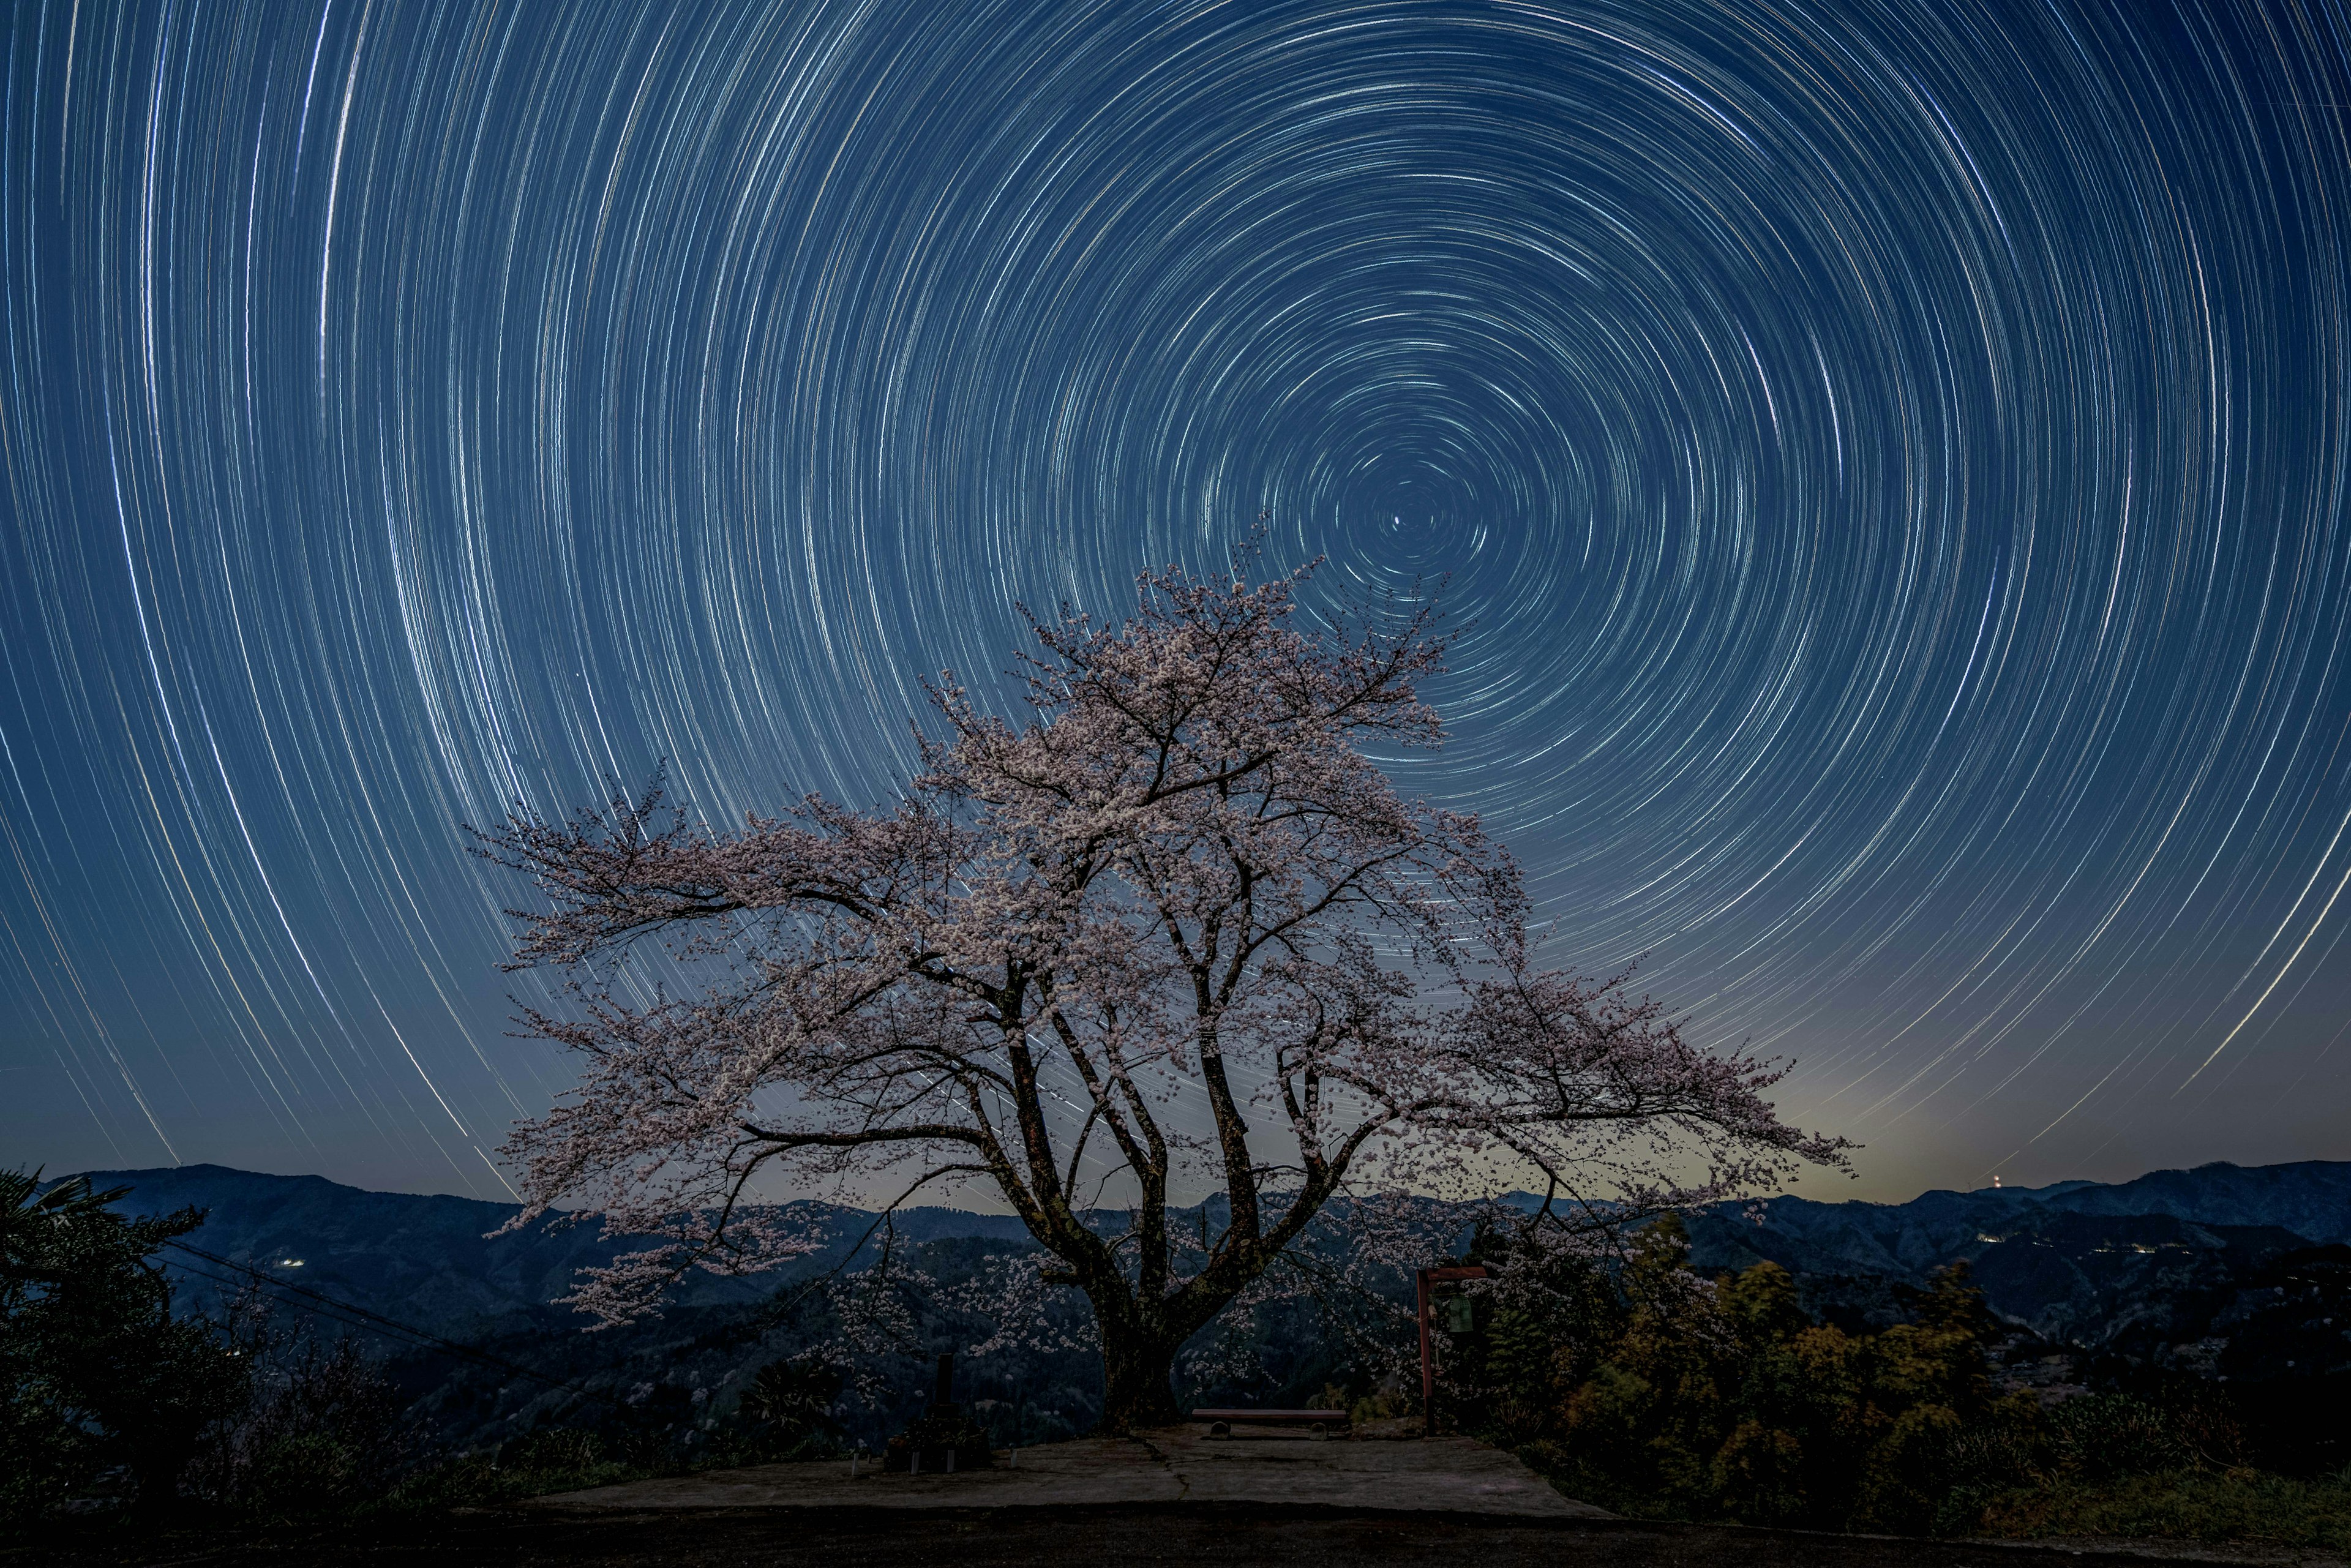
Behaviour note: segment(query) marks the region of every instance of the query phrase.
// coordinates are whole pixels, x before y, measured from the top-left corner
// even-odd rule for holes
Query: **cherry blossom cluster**
[[[570,1004],[525,1021],[581,1059],[580,1087],[508,1142],[532,1218],[564,1201],[646,1244],[584,1279],[575,1301],[608,1322],[647,1311],[686,1269],[758,1271],[815,1246],[762,1192],[916,1193],[979,1183],[1018,1213],[1048,1258],[1020,1289],[1075,1286],[1092,1301],[1112,1382],[1110,1420],[1162,1404],[1174,1351],[1229,1304],[1298,1271],[1276,1267],[1334,1197],[1384,1187],[1461,1200],[1510,1181],[1561,1194],[1554,1229],[1756,1188],[1801,1162],[1841,1164],[1845,1145],[1782,1124],[1763,1094],[1779,1077],[1771,1063],[1689,1047],[1669,1010],[1617,977],[1589,982],[1541,967],[1519,867],[1475,819],[1401,796],[1363,747],[1437,747],[1442,731],[1419,684],[1441,669],[1446,643],[1426,607],[1310,625],[1296,602],[1303,573],[1268,583],[1196,579],[1174,569],[1143,577],[1134,613],[1113,625],[1073,612],[1034,619],[1021,722],[983,711],[950,675],[937,685],[919,773],[888,809],[859,812],[819,799],[722,831],[668,806],[655,786],[559,820],[521,810],[480,839],[480,852],[532,880],[513,962],[569,971]],[[1171,1236],[1170,1206],[1207,1191],[1223,1197],[1217,1235]],[[1129,1215],[1123,1230],[1094,1220],[1106,1204]]]

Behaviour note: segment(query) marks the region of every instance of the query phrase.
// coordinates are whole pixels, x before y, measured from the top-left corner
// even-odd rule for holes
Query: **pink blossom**
[[[607,1322],[645,1312],[684,1270],[760,1270],[816,1245],[750,1197],[755,1178],[800,1192],[986,1183],[1020,1217],[1049,1259],[1021,1290],[1074,1285],[1092,1300],[1108,1369],[1112,1427],[1166,1414],[1174,1351],[1228,1305],[1275,1288],[1274,1270],[1336,1195],[1379,1187],[1463,1201],[1509,1184],[1547,1186],[1558,1201],[1535,1224],[1564,1236],[1665,1207],[1755,1190],[1802,1162],[1841,1166],[1846,1145],[1786,1126],[1762,1096],[1781,1074],[1771,1063],[1689,1047],[1669,1010],[1617,977],[1587,981],[1541,968],[1519,867],[1475,819],[1402,797],[1361,747],[1437,747],[1439,721],[1417,690],[1446,652],[1428,613],[1304,629],[1293,601],[1303,574],[1261,585],[1196,580],[1173,569],[1144,577],[1134,615],[1113,627],[1074,613],[1034,620],[1023,724],[981,712],[950,676],[933,691],[939,732],[924,741],[923,768],[895,808],[861,813],[810,797],[782,816],[721,831],[664,809],[660,786],[555,821],[521,810],[481,840],[481,853],[531,877],[544,904],[523,912],[514,963],[569,969],[573,1006],[525,1021],[581,1057],[580,1088],[508,1141],[532,1218],[569,1200],[651,1245],[587,1275],[573,1301]],[[1169,1234],[1170,1202],[1204,1189],[1224,1196],[1229,1221],[1196,1246]],[[1105,1202],[1130,1213],[1120,1235],[1089,1222]]]

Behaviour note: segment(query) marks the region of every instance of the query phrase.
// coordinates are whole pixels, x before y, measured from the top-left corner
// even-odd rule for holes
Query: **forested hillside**
[[[475,1200],[366,1192],[318,1179],[203,1166],[91,1174],[98,1187],[130,1186],[126,1212],[161,1215],[193,1204],[207,1218],[186,1242],[315,1296],[270,1290],[283,1321],[310,1321],[326,1335],[354,1334],[392,1358],[397,1380],[447,1441],[496,1441],[589,1400],[689,1420],[727,1400],[759,1365],[800,1354],[832,1332],[823,1295],[808,1285],[893,1245],[908,1278],[909,1328],[901,1353],[878,1359],[862,1398],[843,1401],[844,1430],[876,1440],[921,1402],[926,1356],[986,1341],[988,1325],[942,1302],[990,1259],[1030,1247],[1016,1218],[935,1207],[902,1210],[883,1222],[857,1209],[825,1210],[832,1248],[758,1281],[694,1276],[662,1319],[589,1335],[577,1316],[554,1304],[576,1270],[612,1256],[592,1226],[546,1224],[492,1239],[514,1207]],[[1901,1321],[1907,1294],[1951,1262],[1969,1261],[1992,1311],[2053,1349],[2078,1353],[2065,1375],[2085,1375],[2094,1358],[2241,1382],[2351,1364],[2351,1317],[2279,1285],[2317,1246],[2351,1240],[2351,1162],[2157,1172],[2125,1184],[1931,1192],[1905,1204],[1826,1203],[1788,1197],[1690,1216],[1691,1267],[1708,1276],[1771,1260],[1792,1273],[1806,1311],[1858,1333]],[[1088,1354],[1005,1348],[967,1361],[967,1394],[1004,1441],[1068,1435],[1093,1420],[1098,1378]],[[1192,1359],[1199,1397],[1293,1399],[1349,1378],[1349,1355],[1313,1311],[1294,1305],[1248,1324],[1246,1345]],[[318,1297],[352,1304],[529,1369],[535,1380],[319,1312]],[[251,1276],[174,1251],[184,1308],[214,1313]]]

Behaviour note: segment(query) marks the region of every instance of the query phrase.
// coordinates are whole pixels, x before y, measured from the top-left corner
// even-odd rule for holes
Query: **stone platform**
[[[1155,1429],[1130,1438],[1088,1438],[1028,1448],[986,1470],[942,1475],[886,1474],[869,1458],[853,1479],[847,1460],[779,1464],[634,1482],[539,1498],[530,1508],[562,1514],[747,1509],[998,1509],[1216,1503],[1267,1504],[1352,1511],[1468,1514],[1534,1520],[1610,1519],[1604,1511],[1565,1498],[1510,1455],[1464,1437],[1379,1441],[1343,1438],[1322,1441],[1279,1433],[1210,1439],[1196,1427]]]

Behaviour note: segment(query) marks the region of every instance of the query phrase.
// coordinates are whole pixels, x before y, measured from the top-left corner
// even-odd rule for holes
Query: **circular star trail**
[[[2351,591],[2351,80],[2340,5],[1268,4],[480,7],[360,0],[230,10],[57,3],[12,9],[0,198],[6,346],[0,400],[5,1142],[60,1166],[203,1159],[497,1193],[489,1149],[569,1080],[564,1062],[504,1036],[504,882],[465,855],[459,829],[517,798],[554,810],[667,761],[681,794],[721,820],[813,789],[870,804],[904,774],[924,674],[1003,669],[1026,602],[1117,611],[1145,565],[1214,566],[1260,528],[1266,570],[1323,558],[1314,604],[1439,591],[1461,639],[1437,695],[1455,738],[1395,766],[1410,789],[1487,814],[1529,863],[1559,964],[1599,969],[1633,956],[1710,1040],[1747,1037],[1798,1059],[1787,1113],[1866,1142],[1865,1191],[2114,1174],[2204,1158],[2346,1157]]]

